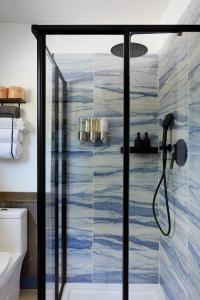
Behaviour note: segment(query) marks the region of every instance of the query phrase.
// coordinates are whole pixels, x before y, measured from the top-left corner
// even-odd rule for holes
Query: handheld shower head
[[[163,130],[167,131],[169,127],[173,124],[174,119],[174,115],[171,113],[170,113],[166,115],[164,120],[163,121],[162,125],[163,129]]]
[[[170,113],[165,116],[165,117],[162,124],[163,130],[163,134],[162,145],[160,146],[160,150],[163,150],[162,161],[162,166],[163,168],[162,175],[159,182],[154,194],[152,206],[154,218],[162,234],[166,236],[169,236],[171,231],[171,220],[170,213],[168,196],[167,185],[166,173],[167,159],[167,153],[171,151],[171,144],[167,145],[167,134],[168,130],[173,124],[174,118],[174,114]],[[166,204],[167,217],[168,221],[168,226],[167,230],[164,230],[161,225],[156,213],[155,204],[156,198],[162,182],[164,182],[164,192]]]

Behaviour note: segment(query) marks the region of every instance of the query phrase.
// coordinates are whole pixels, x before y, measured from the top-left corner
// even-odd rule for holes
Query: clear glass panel
[[[58,291],[60,292],[62,284],[62,262],[63,258],[62,247],[62,218],[64,217],[62,214],[62,206],[63,208],[62,201],[62,190],[63,192],[62,186],[63,166],[62,160],[63,158],[62,152],[63,150],[63,84],[62,80],[58,77],[58,93],[59,109],[58,113],[59,129],[58,137],[59,141],[59,146],[58,144],[59,150],[59,192],[58,213],[58,257],[59,255],[58,264],[58,274],[59,278],[58,283]]]
[[[147,153],[155,150],[149,147],[158,147],[158,58],[158,53],[156,35],[133,35],[131,39],[131,43],[139,43],[148,48],[148,52],[144,55],[140,55],[143,48],[139,47],[137,53],[141,56],[130,58],[130,137],[131,145],[136,147],[133,149],[141,153],[130,153],[130,187],[129,191],[130,195],[130,210],[129,217],[130,223],[129,228],[130,232],[129,245],[129,291],[130,299],[142,299],[144,296],[144,289],[141,284],[157,284],[159,281],[159,235],[153,215],[152,208],[153,195],[158,181],[158,168],[159,158],[158,154]],[[150,299],[151,293],[147,286],[146,296]]]
[[[63,179],[65,179],[65,163],[63,163],[63,156],[64,158],[63,147],[64,143],[63,138],[64,131],[63,130],[63,121],[65,117],[63,114],[63,108],[64,86],[65,82],[62,81],[60,74],[56,65],[49,53],[47,51],[46,62],[46,295],[47,299],[55,299],[60,292],[63,280],[63,252],[62,250],[63,246],[62,242],[63,234],[63,217],[67,217],[62,215],[63,209]]]
[[[199,295],[199,284],[191,284],[191,282],[198,282],[199,274],[197,266],[197,251],[198,247],[194,246],[198,240],[195,234],[197,227],[194,225],[198,219],[198,210],[192,206],[196,198],[197,194],[189,191],[195,191],[194,186],[199,173],[198,159],[191,160],[191,157],[184,166],[180,167],[175,162],[172,171],[170,168],[170,162],[167,164],[166,171],[169,207],[172,229],[170,237],[160,236],[159,262],[160,268],[160,279],[161,285],[165,292],[167,298],[198,299]],[[182,35],[170,34],[159,52],[159,125],[159,142],[161,142],[163,133],[162,122],[168,113],[173,113],[175,119],[172,128],[168,128],[167,140],[167,144],[171,143],[173,145],[180,139],[185,139],[190,153],[199,153],[196,147],[198,139],[196,134],[199,130],[199,42],[200,37],[199,33],[184,33]],[[158,218],[163,230],[168,231],[168,225],[164,185],[162,184],[157,197],[158,203]],[[159,162],[159,180],[163,171],[163,163],[161,159]],[[183,20],[189,16],[193,18],[195,14],[189,14],[184,16]],[[170,269],[170,282],[166,276]],[[196,253],[193,257],[193,251],[194,247]],[[178,286],[181,281],[181,288]],[[188,286],[188,278],[190,282]],[[188,250],[188,244],[190,245]]]
[[[55,68],[47,53],[46,58],[46,121],[47,119],[46,126],[46,289],[47,299],[54,299],[55,291],[55,234],[56,236],[55,227],[55,213],[54,184],[52,184],[55,178],[52,178],[54,166],[53,151],[54,147],[53,134],[54,113],[53,115],[53,101],[55,101]]]
[[[85,287],[80,292],[80,298],[77,293],[77,300],[82,299],[87,295],[93,298],[100,295],[104,299],[122,299],[122,224],[123,202],[123,156],[120,152],[120,148],[123,144],[123,59],[110,53],[111,47],[118,43],[123,42],[123,36],[49,36],[46,41],[50,51],[54,53],[54,58],[67,83],[68,88],[67,107],[67,217],[67,283],[75,283],[74,289],[78,290],[78,284],[83,283]],[[101,284],[98,290],[94,290],[95,284]]]
[[[197,220],[199,218],[195,192],[196,179],[199,173],[198,159],[199,143],[199,75],[200,71],[199,64],[199,33],[183,33],[182,34],[154,35],[132,37],[132,42],[142,43],[146,45],[149,51],[146,55],[131,59],[130,68],[130,119],[131,140],[137,145],[142,142],[136,137],[139,131],[143,145],[137,149],[140,154],[136,153],[130,155],[130,220],[129,275],[130,299],[150,299],[153,291],[159,299],[199,299],[199,288],[197,284],[192,284],[188,290],[188,271],[191,283],[198,282],[197,251],[192,251],[198,248],[195,236]],[[172,153],[167,155],[167,160],[163,159],[162,150],[161,155],[150,153],[155,149],[143,149],[148,144],[144,134],[147,132],[152,146],[157,147],[163,143],[163,121],[168,114],[174,114],[174,121],[168,126],[166,144],[174,145],[178,140],[185,140],[188,147],[190,158],[186,164],[180,167],[175,162],[171,170]],[[169,202],[169,210],[171,218],[171,233],[168,238],[160,232],[153,216],[152,203],[158,183],[165,171],[168,198],[163,181],[156,196],[155,211],[162,230],[167,234],[169,226],[166,203],[167,197]],[[166,164],[166,171],[163,167],[163,160]],[[188,189],[188,174],[190,185]],[[191,247],[188,251],[188,241]],[[190,157],[195,154],[192,161]],[[188,206],[188,193],[190,201]],[[142,284],[148,284],[145,288]]]

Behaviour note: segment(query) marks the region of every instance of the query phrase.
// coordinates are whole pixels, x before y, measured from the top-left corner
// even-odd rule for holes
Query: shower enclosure
[[[157,79],[158,75],[158,58],[154,55],[146,55],[147,47],[133,48],[134,37],[146,34],[159,34],[187,32],[200,32],[200,26],[196,25],[86,25],[82,26],[56,25],[32,25],[32,31],[37,39],[38,59],[38,299],[55,299],[74,300],[95,298],[88,293],[88,289],[97,289],[100,299],[132,299],[138,293],[137,284],[158,284],[158,266],[159,232],[152,218],[152,207],[153,195],[158,183],[159,164],[158,149],[159,145],[158,126]],[[99,38],[106,39],[110,36],[115,37],[117,46],[109,49],[114,54],[96,53],[69,54],[57,53],[51,54],[48,39],[54,35],[75,37]],[[148,131],[151,145],[148,149],[135,149],[133,145],[138,131],[144,133]],[[149,297],[153,295],[147,286],[143,286]],[[158,300],[163,296],[158,293]],[[133,58],[141,54],[145,56]],[[159,208],[155,207],[154,214]],[[138,49],[140,53],[134,54]],[[74,285],[77,290],[73,290]]]

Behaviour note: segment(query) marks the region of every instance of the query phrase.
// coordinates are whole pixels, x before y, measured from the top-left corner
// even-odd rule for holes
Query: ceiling
[[[132,4],[124,8],[123,12],[133,6],[135,7],[126,14],[130,19],[123,18],[123,13],[120,20],[110,23],[120,24],[124,23],[135,24],[139,23],[148,24],[152,23],[157,24],[177,24],[180,18],[186,9],[190,2],[190,0],[167,0],[164,5],[163,0],[152,0],[150,8],[143,2],[148,0],[142,0],[138,1],[132,0]],[[47,45],[52,53],[85,53],[110,52],[110,48],[117,43],[124,41],[122,36],[85,36],[64,36],[54,35],[47,37]],[[132,42],[136,42],[141,43],[147,46],[149,54],[155,53],[159,53],[166,41],[169,35],[167,34],[146,34],[140,35],[132,36]],[[116,13],[120,10],[115,7],[110,15],[110,21],[116,17]],[[96,22],[96,24],[109,23],[105,18],[108,11],[107,9],[105,14],[101,15],[102,20],[106,22]],[[93,23],[92,20],[93,17],[91,16],[89,24]],[[100,18],[100,12],[96,13]],[[156,4],[160,4],[155,8]],[[125,0],[125,3],[130,1]],[[92,11],[90,7],[90,12]]]
[[[17,23],[40,24],[176,24],[191,0],[56,0],[0,0],[0,23],[6,22]],[[92,52],[103,52],[108,51],[112,45],[118,42],[119,38],[109,37],[98,37],[95,42],[91,38],[83,37],[76,38],[64,36],[53,36],[49,39],[50,49],[54,52],[88,52],[88,48]],[[132,37],[132,41],[144,43],[149,49],[149,53],[158,53],[167,38],[167,35],[139,35],[135,37]]]
[[[109,53],[112,46],[119,43],[123,43],[123,36],[121,35],[63,35],[48,35],[47,38],[47,46],[52,53]],[[131,41],[144,44],[148,49],[148,54],[158,53],[160,49],[160,41],[163,35],[155,34],[151,34],[145,35],[137,35],[131,37]],[[166,33],[165,36],[169,36]]]
[[[57,0],[59,1],[53,0],[0,0],[0,22],[41,23],[74,24],[155,24],[159,23],[169,4],[170,0],[123,0]]]

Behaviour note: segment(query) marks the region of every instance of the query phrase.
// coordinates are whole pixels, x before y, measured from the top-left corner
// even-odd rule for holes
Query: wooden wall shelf
[[[0,98],[0,104],[4,105],[5,104],[24,104],[27,102],[21,98]]]

